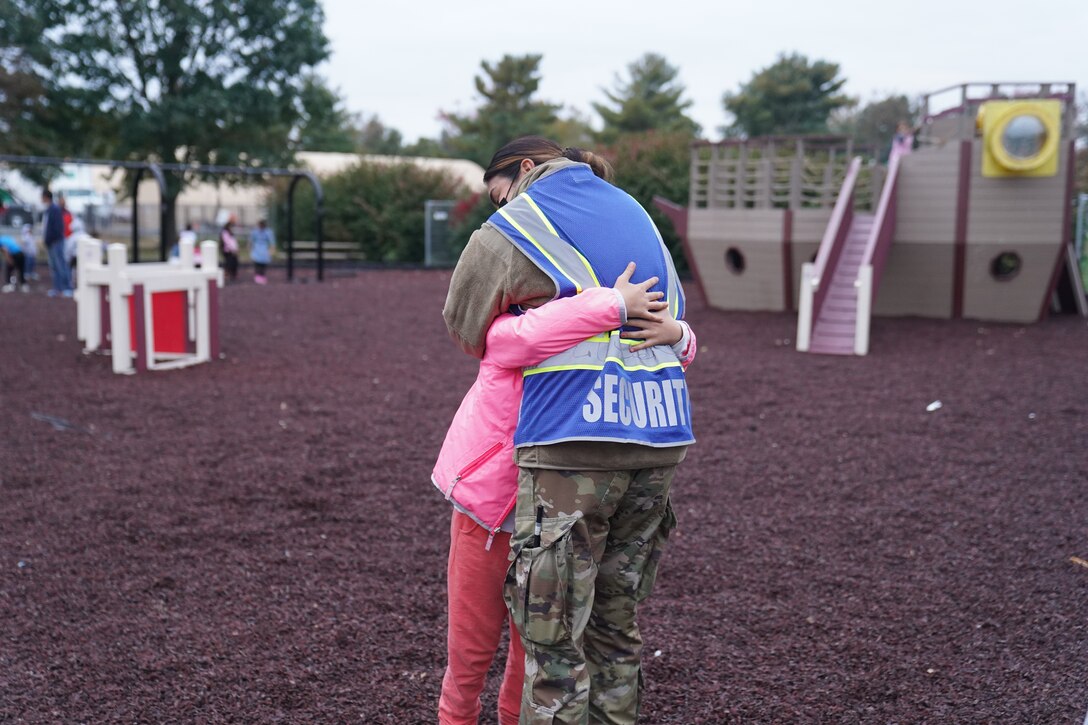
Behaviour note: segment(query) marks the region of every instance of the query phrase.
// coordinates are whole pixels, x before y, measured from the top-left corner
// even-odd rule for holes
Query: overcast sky
[[[839,63],[850,94],[866,100],[898,92],[913,96],[968,81],[1069,81],[1077,84],[1079,96],[1088,90],[1088,0],[910,1],[896,5],[878,0],[826,0],[822,2],[701,0],[579,0],[548,0],[544,2],[360,2],[356,0],[324,0],[332,58],[321,70],[345,98],[350,111],[377,114],[386,125],[398,129],[409,142],[421,136],[436,137],[440,131],[439,110],[468,112],[480,103],[473,84],[482,60],[496,61],[506,54],[542,53],[540,98],[575,109],[599,124],[590,102],[605,100],[602,88],[612,88],[617,74],[626,77],[626,66],[649,51],[661,54],[675,67],[693,105],[688,111],[710,139],[720,138],[717,128],[727,122],[720,102],[723,92],[735,89],[785,50]]]

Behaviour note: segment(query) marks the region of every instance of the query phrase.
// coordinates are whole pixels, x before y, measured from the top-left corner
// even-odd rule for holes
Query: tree
[[[460,181],[445,172],[426,169],[409,162],[387,164],[364,161],[323,178],[325,220],[324,225],[325,239],[332,241],[350,241],[359,243],[359,251],[366,260],[378,262],[422,262],[424,257],[425,217],[425,201],[435,199],[463,199],[472,196]],[[312,229],[314,209],[314,195],[308,184],[297,192],[294,216],[295,229]],[[281,204],[285,201],[287,183],[282,180],[277,186],[277,197]],[[279,235],[286,236],[285,218],[279,220]]]
[[[343,99],[339,93],[328,88],[320,77],[311,74],[304,87],[301,97],[304,114],[298,144],[300,150],[387,155],[398,155],[404,152],[403,138],[400,132],[383,124],[377,115],[366,116],[349,112],[345,107]]]
[[[339,93],[329,88],[321,77],[312,72],[305,76],[300,95],[300,100],[302,111],[299,127],[297,146],[299,150],[331,152],[354,152],[356,148],[355,117],[345,109],[343,100]]]
[[[533,99],[540,85],[539,65],[542,57],[539,53],[520,56],[505,55],[498,63],[480,62],[484,73],[475,77],[475,88],[484,101],[473,113],[463,115],[451,113],[443,114],[449,129],[442,140],[454,155],[474,160],[482,165],[486,165],[495,151],[507,142],[522,135],[537,134],[544,135],[557,119],[556,112],[561,106]]]
[[[4,140],[4,147],[7,152],[28,155],[40,154],[53,146],[51,129],[44,122],[52,116],[46,102],[46,90],[42,79],[34,72],[25,58],[17,52],[5,53],[2,71],[0,71],[0,135]]]
[[[448,133],[443,132],[439,139],[435,139],[424,137],[419,138],[416,142],[404,146],[401,151],[402,155],[417,157],[450,158],[454,155],[450,147],[449,137]]]
[[[94,137],[111,137],[110,120],[94,112],[86,113],[79,106],[79,101],[89,96],[86,91],[69,94],[60,93],[47,74],[41,71],[51,63],[51,53],[47,43],[46,31],[55,21],[55,16],[46,8],[26,0],[0,0],[0,138],[7,153],[26,155],[71,155],[87,147],[77,141],[90,127],[95,129]],[[58,170],[41,167],[31,167],[22,171],[26,176],[44,184]]]
[[[35,59],[34,70],[46,82],[49,98],[63,98],[72,114],[66,135],[85,145],[92,140],[109,140],[109,154],[126,159],[253,166],[288,164],[299,142],[298,126],[306,119],[302,97],[309,70],[328,56],[328,42],[322,30],[324,16],[318,0],[152,0],[137,3],[86,0],[10,0],[40,26],[43,50]],[[191,176],[170,175],[166,200],[168,235],[172,234],[176,197]],[[99,127],[76,125],[82,119],[98,119]]]
[[[851,136],[857,147],[869,150],[882,161],[886,160],[890,152],[891,142],[899,123],[904,121],[910,124],[915,114],[909,99],[903,95],[893,95],[881,100],[868,103],[861,110],[854,112],[843,109],[832,116],[830,127],[832,131]]]
[[[648,53],[628,66],[629,80],[625,82],[617,74],[614,91],[604,90],[610,104],[592,103],[593,107],[603,120],[605,126],[599,135],[601,142],[612,143],[622,134],[655,130],[667,133],[681,132],[695,137],[701,128],[683,112],[693,104],[691,100],[681,100],[686,88],[677,81],[678,69],[668,64],[665,58],[653,53]]]
[[[364,154],[397,155],[402,154],[405,149],[402,135],[398,130],[385,126],[376,114],[360,121],[354,130],[355,144],[357,151]]]
[[[553,123],[549,125],[544,135],[564,147],[591,148],[595,142],[595,134],[588,116],[571,107],[565,110],[565,115],[556,119]]]
[[[780,55],[775,63],[753,74],[750,81],[742,85],[737,92],[723,94],[724,109],[734,117],[734,122],[723,130],[726,135],[741,136],[780,135],[825,133],[828,129],[828,118],[835,110],[853,105],[855,101],[840,91],[847,80],[839,76],[839,64],[818,60],[811,63],[803,54]]]
[[[687,131],[674,131],[669,133],[649,132],[624,134],[605,151],[615,170],[615,183],[642,204],[656,224],[672,254],[679,271],[687,271],[686,261],[683,256],[679,237],[671,222],[653,203],[653,197],[658,195],[686,206],[689,196],[692,135]]]

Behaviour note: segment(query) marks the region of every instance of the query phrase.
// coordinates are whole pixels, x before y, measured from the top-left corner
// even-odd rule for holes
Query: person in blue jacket
[[[267,228],[266,220],[260,218],[257,228],[251,233],[250,242],[250,256],[254,266],[254,280],[256,284],[263,285],[267,283],[267,268],[270,263],[275,243],[272,231]]]
[[[43,241],[47,250],[52,281],[52,286],[48,294],[52,297],[60,295],[69,298],[73,296],[71,283],[70,270],[65,254],[65,228],[63,211],[59,205],[54,201],[52,192],[47,189],[42,192],[42,202],[46,207],[43,217]]]
[[[14,238],[4,235],[0,235],[0,247],[5,265],[4,270],[4,277],[5,283],[1,289],[5,293],[14,291],[18,287],[24,292],[29,292],[29,287],[25,278],[25,255],[23,249]]]

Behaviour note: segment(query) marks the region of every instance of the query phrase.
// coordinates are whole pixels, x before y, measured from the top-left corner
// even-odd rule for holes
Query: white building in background
[[[125,224],[130,222],[132,210],[130,191],[125,185],[123,172],[104,165],[66,165],[50,185],[51,191],[64,194],[69,208],[75,215],[82,215],[88,207],[94,207],[96,219],[102,224],[111,217]],[[252,185],[200,182],[186,188],[177,200],[177,222],[179,229],[192,222],[196,227],[214,226],[223,213],[234,214],[241,226],[251,226],[266,213],[268,188],[263,182]],[[297,155],[298,165],[314,172],[319,178],[329,176],[361,162],[381,164],[410,163],[428,170],[445,171],[475,193],[484,191],[483,168],[470,160],[316,152],[302,152]],[[159,222],[159,191],[157,182],[146,174],[141,182],[138,196],[141,229],[150,232],[157,230]],[[16,168],[0,167],[0,184],[11,190],[35,209],[39,208],[41,188],[22,177]]]
[[[103,178],[101,167],[65,164],[61,168],[61,173],[51,181],[49,187],[56,197],[63,197],[67,208],[73,215],[84,218],[92,212],[99,223],[107,223],[112,217],[117,194],[110,185],[108,177]]]
[[[187,187],[177,199],[177,222],[180,229],[190,222],[197,226],[215,224],[223,211],[235,214],[241,226],[252,226],[264,214],[268,201],[268,187],[263,183],[252,185],[200,182]],[[388,165],[400,163],[410,163],[427,170],[445,171],[474,192],[481,192],[487,189],[482,180],[484,169],[471,160],[322,152],[302,152],[297,154],[298,166],[311,170],[320,178],[335,174],[353,165],[363,162]],[[157,204],[159,197],[158,187],[154,179],[146,178],[140,183],[141,228],[157,228]],[[116,206],[119,217],[129,213],[121,209],[127,205],[123,202]]]
[[[311,170],[320,177],[334,174],[360,162],[388,165],[403,163],[411,163],[425,170],[446,172],[474,192],[482,192],[487,190],[482,178],[484,170],[480,165],[470,160],[421,157],[416,157],[320,152],[302,152],[297,155],[299,162]]]

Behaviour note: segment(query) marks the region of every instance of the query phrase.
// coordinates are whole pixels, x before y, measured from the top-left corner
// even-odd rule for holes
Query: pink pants
[[[439,707],[440,725],[476,725],[481,708],[480,697],[488,671],[499,645],[504,624],[509,623],[510,641],[503,680],[499,693],[498,712],[500,725],[517,725],[524,679],[525,656],[520,638],[510,619],[503,597],[503,587],[508,566],[510,533],[497,533],[489,552],[485,547],[489,532],[464,514],[454,511],[451,524],[451,541],[448,565],[448,662],[443,681]]]

